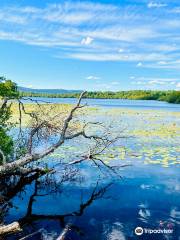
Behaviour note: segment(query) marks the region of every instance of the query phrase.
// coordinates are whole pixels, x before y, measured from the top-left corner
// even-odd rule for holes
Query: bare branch
[[[83,96],[84,96],[85,92],[81,93],[80,97],[77,103],[72,109],[65,120],[63,124],[62,130],[60,136],[59,141],[48,148],[41,153],[36,153],[32,154],[31,152],[32,144],[32,138],[35,132],[31,133],[29,144],[29,153],[27,154],[23,157],[10,163],[7,163],[2,166],[0,166],[0,177],[10,173],[10,172],[14,172],[18,170],[21,167],[31,162],[36,161],[43,158],[48,155],[52,153],[63,144],[66,139],[66,133],[69,126],[69,124],[73,117],[74,112],[78,109],[82,107],[80,104]],[[36,132],[37,130],[38,129],[33,130]]]

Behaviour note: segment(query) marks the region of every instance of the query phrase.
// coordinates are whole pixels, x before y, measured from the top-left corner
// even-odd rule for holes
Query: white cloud
[[[124,52],[124,49],[121,48],[117,51],[120,53]]]
[[[40,13],[41,11],[41,9],[34,7],[30,6],[26,6],[26,7],[19,9],[20,8],[16,9],[19,10],[24,13]]]
[[[166,81],[152,80],[153,81],[149,81],[148,84],[151,85],[157,84],[162,85],[166,85],[168,83]]]
[[[164,87],[168,89],[175,89],[175,86],[177,89],[179,85],[180,88],[180,85],[178,83],[180,80],[179,78],[166,78],[150,77],[137,77],[131,80],[134,80],[130,83],[134,85],[139,85],[145,87],[146,89],[149,88],[153,88],[155,89],[163,86]]]
[[[71,58],[78,59],[86,61],[125,61],[125,62],[129,61],[142,61],[140,60],[147,61],[153,61],[160,60],[164,59],[165,56],[160,54],[149,54],[133,53],[128,55],[126,54],[110,53],[93,52],[83,51],[85,52],[72,53],[67,57]],[[135,66],[139,67],[143,67],[141,66],[145,65],[140,62]]]
[[[123,6],[117,5],[78,1],[63,1],[63,3],[57,4],[49,4],[44,7],[35,7],[31,6],[19,7],[5,7],[0,10],[0,40],[18,41],[25,44],[39,46],[49,48],[54,48],[56,52],[51,55],[61,58],[67,58],[91,61],[106,61],[139,62],[136,67],[163,68],[179,69],[180,63],[177,62],[179,58],[179,19],[171,12],[158,8],[165,7],[166,4],[161,1],[152,1],[147,5],[151,8],[157,8],[156,11],[149,11],[146,6],[142,8],[133,4]]]
[[[95,76],[94,75],[93,77],[92,75],[85,78],[88,80],[98,80],[102,78]]]
[[[180,60],[177,60],[173,61],[157,61],[159,62],[145,64],[144,67],[150,68],[165,69],[179,70],[180,68]]]
[[[94,39],[88,36],[88,37],[82,39],[81,44],[84,45],[88,45],[92,43]]]
[[[18,14],[13,15],[0,11],[0,22],[10,23],[19,24],[25,24],[27,20],[26,21],[26,17],[17,15]]]
[[[135,66],[139,67],[142,67],[143,64],[140,62]]]
[[[152,50],[162,52],[160,51],[165,52],[170,52],[175,51],[180,49],[180,47],[175,44],[157,44],[153,46],[152,45]]]
[[[157,63],[157,64],[162,65],[166,65],[168,63],[165,61],[160,61],[158,62]]]
[[[160,8],[165,7],[168,5],[164,3],[154,2],[149,2],[147,6],[149,7],[147,8]]]
[[[152,77],[136,77],[138,78],[134,78],[136,79],[144,81],[161,81],[170,82],[175,81],[176,82],[180,81],[180,79],[178,78],[166,78]]]

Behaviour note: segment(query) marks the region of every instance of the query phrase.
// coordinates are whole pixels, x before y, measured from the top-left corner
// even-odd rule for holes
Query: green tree
[[[180,102],[180,91],[174,91],[170,94],[169,95],[167,98],[167,101],[170,103],[175,103],[179,104]]]
[[[2,164],[5,159],[6,159],[12,154],[13,150],[13,142],[11,138],[8,134],[9,130],[10,130],[11,126],[8,121],[10,119],[11,115],[11,100],[14,99],[18,98],[19,94],[17,89],[17,85],[10,80],[7,79],[3,77],[0,77],[0,164]]]

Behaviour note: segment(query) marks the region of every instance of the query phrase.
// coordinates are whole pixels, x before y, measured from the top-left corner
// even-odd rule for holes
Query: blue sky
[[[80,1],[40,0],[0,0],[0,75],[8,77],[22,86],[37,88],[54,88],[100,90],[110,90],[147,89],[180,89],[180,0],[123,0]]]

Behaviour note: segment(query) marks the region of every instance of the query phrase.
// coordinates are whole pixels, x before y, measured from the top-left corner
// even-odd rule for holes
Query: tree
[[[7,78],[1,77],[0,78],[0,104],[1,102],[0,109],[0,164],[5,163],[6,159],[12,154],[13,150],[13,142],[12,138],[8,135],[8,132],[10,128],[10,125],[8,121],[10,119],[11,115],[11,103],[9,103],[10,100],[18,98],[19,94],[17,90],[17,85],[10,80],[5,79]]]
[[[172,93],[167,96],[167,101],[170,103],[175,103],[179,104],[180,102],[180,91],[173,91]]]
[[[2,104],[1,108],[4,118],[2,122],[2,129],[5,129],[5,133],[8,138],[7,131],[8,121],[11,115],[11,101],[8,106],[8,101],[16,98],[19,114],[19,142],[23,142],[23,151],[17,152],[17,148],[4,150],[2,143],[1,144],[2,152],[5,157],[13,151],[13,158],[3,161],[3,163],[0,167],[0,181],[2,186],[5,182],[6,189],[11,189],[11,192],[20,187],[21,188],[20,182],[25,182],[26,177],[28,182],[31,179],[37,179],[44,175],[52,173],[56,170],[52,167],[50,167],[42,160],[46,157],[49,156],[66,142],[75,139],[82,139],[79,141],[86,141],[87,151],[77,156],[74,153],[74,159],[68,162],[60,162],[64,170],[66,177],[69,176],[69,168],[82,162],[91,162],[99,168],[106,168],[114,173],[118,173],[118,169],[117,166],[111,166],[105,163],[102,159],[104,152],[114,143],[121,138],[126,138],[126,136],[112,135],[112,126],[108,127],[100,122],[91,122],[81,119],[83,112],[82,112],[86,105],[82,105],[81,102],[86,93],[84,92],[80,95],[76,105],[71,109],[58,112],[55,105],[49,104],[40,104],[36,100],[35,104],[37,108],[30,111],[27,110],[24,101],[27,99],[19,98],[16,85],[10,81],[3,79],[1,86],[1,90]],[[22,128],[22,121],[24,116],[28,116],[29,122],[25,129]],[[11,226],[16,226],[20,227],[16,223],[9,226],[9,231],[11,231]],[[15,184],[11,182],[11,176],[16,179]],[[7,199],[7,190],[5,192],[4,199]],[[9,139],[15,144],[12,138]],[[4,230],[4,225],[2,228],[2,233]],[[28,99],[32,101],[34,99]],[[41,146],[41,152],[39,149]]]

